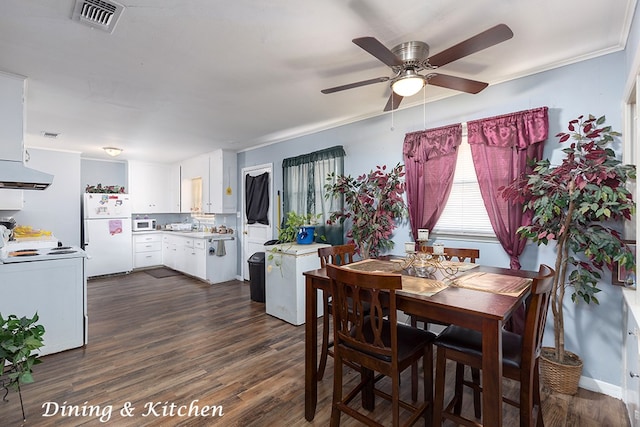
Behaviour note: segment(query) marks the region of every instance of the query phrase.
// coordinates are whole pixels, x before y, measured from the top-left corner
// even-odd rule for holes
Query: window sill
[[[436,240],[440,239],[444,240],[461,241],[472,241],[492,243],[500,243],[495,235],[479,234],[471,234],[473,233],[465,234],[449,232],[438,232],[432,231],[429,236],[430,240]]]

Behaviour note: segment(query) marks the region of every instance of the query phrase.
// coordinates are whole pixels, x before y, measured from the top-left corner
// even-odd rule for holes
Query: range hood
[[[53,181],[53,175],[35,170],[27,167],[21,161],[7,160],[0,159],[0,189],[42,190],[46,189]]]

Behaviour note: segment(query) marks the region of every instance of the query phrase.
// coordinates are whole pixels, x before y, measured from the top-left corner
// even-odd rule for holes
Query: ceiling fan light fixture
[[[121,154],[123,150],[123,149],[115,147],[103,147],[103,150],[110,156],[115,157]]]
[[[413,70],[404,70],[401,75],[392,82],[391,87],[393,91],[399,96],[406,97],[414,95],[420,91],[425,86],[425,78]]]

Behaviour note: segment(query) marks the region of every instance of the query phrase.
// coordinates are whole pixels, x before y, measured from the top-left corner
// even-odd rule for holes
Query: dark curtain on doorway
[[[245,195],[246,199],[245,203],[246,207],[246,216],[249,224],[261,223],[259,224],[269,225],[268,213],[269,205],[269,173],[267,172],[257,176],[252,176],[246,175],[245,184]]]

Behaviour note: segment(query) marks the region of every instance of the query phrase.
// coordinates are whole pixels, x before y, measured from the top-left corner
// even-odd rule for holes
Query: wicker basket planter
[[[545,354],[554,353],[554,349],[550,347],[543,347],[541,355],[539,360],[540,378],[541,383],[546,386],[551,390],[558,393],[573,395],[577,393],[579,380],[582,372],[583,364],[582,360],[575,354],[565,350],[565,355],[571,360],[572,364],[561,364],[545,356]]]

